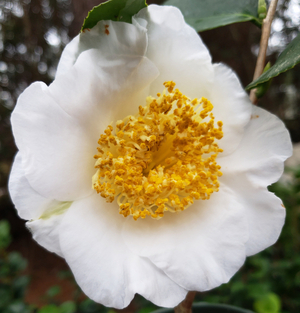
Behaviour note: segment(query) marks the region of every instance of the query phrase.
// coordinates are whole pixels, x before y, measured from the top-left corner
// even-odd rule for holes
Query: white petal
[[[267,248],[275,243],[278,239],[285,221],[286,212],[281,200],[266,189],[264,190],[256,190],[252,193],[246,192],[243,195],[245,203],[245,213],[247,217],[249,226],[249,239],[246,244],[246,250],[247,256],[253,255]]]
[[[64,214],[71,204],[67,204],[67,205],[56,202],[53,206],[49,208],[50,213],[45,215],[36,220],[32,220],[26,223],[26,225],[29,229],[33,235],[33,239],[35,240],[42,246],[51,252],[55,253],[60,256],[64,257],[61,249],[59,240],[59,236],[61,229],[60,227]],[[59,209],[55,211],[56,207],[60,207],[63,206],[62,210]]]
[[[219,159],[219,163],[222,167],[223,176],[219,180],[235,191],[238,198],[243,205],[249,226],[249,239],[246,245],[247,255],[253,255],[275,243],[278,238],[285,220],[285,210],[280,199],[271,193],[267,191],[266,186],[277,181],[282,174],[283,170],[283,163],[292,153],[292,147],[289,134],[284,125],[276,116],[258,107],[254,107],[251,121],[245,131],[243,139],[238,148],[233,154]]]
[[[139,105],[146,105],[146,98],[149,94],[149,86],[154,79],[160,74],[153,63],[143,56],[133,55],[104,56],[96,49],[91,49],[88,51],[81,53],[75,64],[67,74],[57,77],[50,87],[51,94],[56,101],[68,114],[77,119],[94,133],[96,133],[97,138],[112,121],[125,118],[128,114],[135,114],[138,110]]]
[[[283,162],[292,155],[292,146],[290,136],[283,123],[274,115],[254,105],[253,110],[252,117],[244,133],[243,139],[238,148],[235,152],[228,156],[219,158],[218,162],[222,168],[223,175],[220,180],[228,184],[238,176],[239,177],[242,175],[256,187],[260,186],[265,187],[277,181],[283,172]]]
[[[53,201],[52,199],[48,199],[43,197],[32,188],[29,183],[25,175],[24,170],[22,166],[22,160],[21,155],[22,154],[18,153],[15,158],[10,175],[9,180],[9,189],[10,195],[20,217],[27,220],[35,219],[41,216],[41,215]]]
[[[100,135],[110,123],[138,111],[138,106],[144,104],[150,82],[158,75],[157,69],[150,61],[143,57],[122,56],[117,59],[104,59],[94,50],[90,50],[81,54],[76,63],[66,75],[61,75],[48,87],[41,83],[36,83],[27,88],[19,98],[17,106],[12,115],[12,125],[17,145],[22,153],[24,168],[27,178],[34,189],[44,196],[62,201],[74,200],[88,195],[92,192],[91,185],[91,178],[95,171],[94,166],[95,161],[93,157],[96,152],[97,142]]]
[[[78,284],[90,298],[109,307],[124,308],[130,303],[135,293],[139,293],[147,299],[159,306],[173,307],[183,300],[187,292],[172,281],[160,270],[155,267],[151,262],[132,253],[123,242],[121,234],[122,226],[125,220],[118,212],[117,204],[107,204],[99,195],[95,194],[90,197],[76,201],[67,212],[61,225],[60,243],[64,256],[72,271]]]
[[[240,194],[244,201],[245,214],[247,218],[249,226],[249,239],[246,244],[246,252],[247,256],[253,255],[267,248],[275,243],[278,239],[285,221],[286,212],[281,200],[266,189],[262,190],[254,190],[251,192],[248,190]]]
[[[150,91],[152,96],[161,91],[163,82],[172,80],[176,83],[176,87],[187,96],[191,98],[198,98],[205,97],[213,103],[214,107],[213,112],[217,121],[221,120],[224,124],[224,137],[220,142],[220,147],[225,149],[223,155],[228,154],[235,150],[239,143],[242,137],[244,128],[250,119],[252,106],[248,96],[241,85],[236,75],[228,68],[224,65],[220,64],[212,65],[209,53],[198,34],[191,27],[186,24],[180,11],[173,7],[168,7],[151,6],[140,11],[133,19],[133,23],[139,24],[147,29],[148,41],[148,46],[146,55],[158,67],[160,74],[158,78],[152,83]]]
[[[243,137],[244,129],[251,117],[252,109],[252,105],[248,96],[241,85],[235,73],[228,67],[222,64],[214,64],[214,78],[213,83],[209,90],[209,94],[208,98],[214,106],[213,112],[215,116],[215,121],[223,121],[223,127],[224,137],[218,142],[219,146],[225,151],[219,156],[224,156],[233,152],[238,146]]]
[[[58,64],[55,76],[56,78],[60,76],[61,74],[65,74],[68,70],[70,70],[77,60],[80,40],[80,35],[78,35],[70,41],[66,46],[63,51]]]
[[[44,83],[34,83],[22,93],[18,100],[17,105],[12,115],[12,126],[15,139],[22,156],[22,163],[25,174],[31,186],[40,194],[44,197],[64,201],[68,201],[92,193],[91,182],[91,178],[94,171],[93,166],[94,162],[93,157],[95,147],[88,136],[88,134],[78,123],[75,119],[71,117],[57,105],[56,101],[49,95],[48,88]]]
[[[136,254],[149,258],[156,266],[160,268],[173,280],[186,289],[200,291],[208,290],[228,281],[242,265],[245,259],[245,243],[248,238],[248,230],[241,206],[236,200],[231,190],[222,186],[219,192],[212,195],[210,200],[206,201],[198,200],[186,211],[176,214],[167,214],[160,220],[141,220],[135,221],[128,219],[125,225],[123,234],[128,247]]]
[[[163,89],[163,82],[172,80],[176,83],[176,87],[187,96],[193,98],[207,95],[206,86],[207,82],[211,81],[213,77],[213,70],[209,53],[196,31],[186,24],[180,11],[176,7],[151,5],[141,11],[133,17],[133,24],[147,28],[148,44],[146,55],[159,69],[160,75],[152,85],[150,91],[152,96],[154,96]]]
[[[236,179],[231,182],[230,187],[235,190],[236,195],[242,205],[243,211],[248,223],[249,233],[249,238],[246,244],[246,252],[247,256],[253,255],[267,248],[275,243],[278,239],[285,221],[285,209],[281,200],[272,193],[267,190],[267,188],[255,188],[248,182],[242,177]]]
[[[101,21],[94,27],[90,30],[86,30],[77,36],[67,45],[62,54],[57,70],[56,77],[67,72],[74,64],[81,53],[90,49],[98,49],[98,53],[105,57],[109,57],[119,55],[135,55],[144,56],[147,44],[147,40],[144,28],[137,27],[129,23],[108,21]],[[109,34],[107,34],[106,29],[108,30]]]

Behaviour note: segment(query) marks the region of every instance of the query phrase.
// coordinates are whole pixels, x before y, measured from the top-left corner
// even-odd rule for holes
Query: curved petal
[[[91,178],[94,173],[94,157],[99,136],[110,123],[137,111],[139,105],[144,103],[146,97],[149,84],[158,74],[157,70],[151,62],[143,57],[122,56],[117,59],[102,58],[96,50],[90,50],[81,54],[76,63],[68,73],[60,76],[48,87],[42,83],[33,84],[20,96],[15,110],[12,115],[12,126],[17,145],[22,154],[25,173],[31,185],[43,196],[63,201],[71,201],[88,195],[92,192],[91,183]],[[57,176],[63,179],[57,180]]]
[[[60,59],[57,70],[56,77],[67,72],[75,63],[80,54],[85,51],[91,49],[97,49],[99,54],[103,57],[109,57],[119,55],[129,55],[144,56],[146,50],[147,44],[146,30],[140,27],[137,27],[131,24],[122,22],[116,22],[110,20],[106,21],[100,21],[96,26],[91,29],[87,29],[74,38],[65,48]]]
[[[244,176],[241,176],[231,181],[230,186],[235,192],[237,198],[242,205],[243,211],[248,224],[249,234],[249,238],[246,244],[246,252],[247,256],[253,255],[267,248],[275,243],[278,239],[285,221],[286,212],[281,200],[265,188],[259,187],[260,188],[254,187],[246,180]]]
[[[123,232],[124,239],[128,247],[135,253],[141,256],[149,258],[157,267],[161,269],[173,280],[185,289],[200,291],[212,289],[229,280],[243,264],[245,259],[245,243],[248,238],[248,229],[240,204],[230,189],[222,185],[220,191],[212,195],[210,200],[205,201],[199,200],[184,212],[176,214],[167,214],[160,220],[147,219],[135,221],[131,219],[127,219]]]
[[[92,49],[82,53],[77,60],[75,65],[70,69],[66,75],[62,75],[56,78],[54,82],[49,86],[49,91],[60,107],[70,115],[78,120],[97,135],[97,140],[100,133],[113,121],[124,118],[130,114],[135,114],[138,110],[139,105],[145,105],[147,96],[149,95],[149,85],[159,74],[155,65],[145,57],[136,55],[102,56],[98,49]]]
[[[59,239],[60,227],[63,217],[64,213],[62,214],[54,215],[48,218],[42,218],[35,220],[29,221],[25,224],[31,232],[34,240],[36,240],[41,246],[54,253],[62,257],[64,257],[61,249]]]
[[[26,223],[26,225],[32,233],[35,240],[42,246],[50,251],[62,256],[62,254],[59,243],[58,230],[63,215],[70,205],[69,203],[62,203],[55,200],[44,198],[33,189],[30,185],[24,174],[24,171],[22,165],[22,158],[20,153],[18,153],[15,158],[12,168],[9,180],[9,189],[12,200],[16,207],[18,213],[21,218],[31,221]]]
[[[17,106],[12,114],[12,127],[16,143],[22,155],[22,163],[25,175],[33,189],[44,197],[64,201],[68,201],[90,194],[92,190],[90,181],[94,171],[93,167],[94,163],[93,156],[95,152],[95,146],[89,137],[87,132],[79,125],[77,121],[60,108],[48,92],[48,87],[42,83],[34,83],[22,93],[18,100]]]
[[[210,100],[214,107],[213,111],[216,121],[223,121],[223,129],[224,137],[218,142],[219,146],[223,149],[223,153],[220,154],[221,157],[229,154],[236,150],[243,136],[245,126],[247,125],[251,117],[252,109],[252,105],[248,96],[241,85],[235,73],[228,67],[222,64],[214,64],[214,78],[212,86],[210,86],[208,99]]]
[[[246,252],[247,256],[253,255],[267,248],[275,243],[278,239],[285,221],[286,212],[281,200],[266,189],[261,189],[259,190],[254,190],[250,193],[248,190],[240,194],[240,197],[243,197],[245,212],[249,227],[249,239],[246,244]]]
[[[122,226],[125,220],[123,216],[119,215],[117,205],[106,203],[99,195],[95,194],[87,198],[76,201],[67,212],[61,225],[60,243],[65,259],[71,268],[76,280],[84,292],[92,299],[109,307],[124,308],[130,303],[135,293],[139,293],[147,299],[160,306],[173,307],[183,300],[187,291],[176,284],[148,260],[132,253],[123,242],[121,234]]]
[[[65,74],[68,70],[70,70],[75,63],[77,59],[78,56],[79,44],[80,35],[78,35],[74,38],[67,44],[62,53],[58,64],[55,76],[55,78],[59,77],[61,74]]]
[[[218,162],[222,168],[223,175],[220,180],[228,185],[237,177],[245,176],[246,179],[249,180],[254,187],[265,187],[277,181],[283,173],[283,162],[292,155],[292,146],[290,136],[283,123],[274,115],[258,107],[253,106],[253,111],[251,119],[245,130],[243,139],[238,148],[235,152],[228,156],[219,158]]]
[[[8,186],[10,195],[20,217],[27,220],[36,219],[40,217],[43,212],[47,209],[47,207],[53,203],[53,200],[45,198],[35,191],[30,185],[26,177],[22,164],[22,158],[20,153],[17,153],[11,171],[9,179],[9,184]]]
[[[157,92],[161,92],[163,83],[171,80],[175,82],[178,89],[186,95],[191,98],[199,97],[207,95],[206,88],[207,82],[212,80],[213,76],[213,70],[211,62],[211,58],[207,49],[194,29],[186,24],[181,13],[177,8],[169,6],[163,6],[151,5],[141,11],[133,17],[133,24],[147,29],[148,43],[146,55],[159,69],[160,75],[151,86],[150,94],[154,96]]]
[[[267,191],[266,187],[279,179],[283,171],[283,163],[292,153],[292,146],[289,134],[283,123],[274,115],[258,107],[254,107],[251,120],[246,128],[243,139],[238,148],[233,154],[219,159],[219,163],[222,167],[223,176],[219,180],[234,190],[240,202],[242,202],[249,226],[249,239],[246,245],[246,249],[247,255],[252,255],[259,252],[268,247],[276,242],[278,238],[285,220],[285,210],[280,199],[271,193]]]
[[[176,83],[176,87],[187,96],[191,98],[198,98],[205,97],[209,99],[214,106],[213,112],[217,121],[221,120],[224,124],[224,137],[220,142],[220,147],[224,149],[223,155],[229,154],[236,149],[242,137],[244,128],[250,119],[252,106],[248,96],[241,85],[237,77],[232,70],[221,64],[212,65],[209,53],[199,36],[192,28],[185,23],[182,14],[177,8],[165,6],[161,7],[153,5],[140,11],[133,19],[133,23],[137,24],[147,29],[148,41],[148,46],[146,55],[158,68],[160,72],[159,76],[151,85],[150,93],[154,96],[156,93],[161,91],[163,82],[172,80]]]

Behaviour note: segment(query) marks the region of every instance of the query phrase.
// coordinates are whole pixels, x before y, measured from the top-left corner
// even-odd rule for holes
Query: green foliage
[[[8,222],[4,220],[2,221],[0,221],[0,250],[8,247],[11,241],[10,232],[10,227]]]
[[[300,266],[300,167],[295,169],[286,169],[287,182],[273,184],[269,189],[282,199],[287,211],[286,221],[279,239],[275,245],[264,251],[258,254],[248,258],[245,264],[239,272],[233,277],[229,283],[221,286],[207,293],[199,294],[198,299],[203,301],[229,304],[244,308],[253,309],[258,313],[271,313],[273,308],[274,312],[287,313],[298,313],[300,308],[300,276],[299,272]],[[280,304],[282,308],[280,311]]]
[[[54,286],[53,286],[47,290],[46,295],[47,296],[50,298],[52,298],[59,294],[61,291],[61,287],[56,285]]]
[[[24,295],[29,283],[29,277],[22,273],[27,266],[27,262],[19,253],[15,252],[7,253],[5,249],[7,248],[11,241],[10,229],[9,223],[5,220],[0,222],[0,294],[0,312],[7,313],[31,313],[32,309],[30,305],[25,304],[23,300]]]
[[[266,82],[284,72],[291,69],[300,62],[300,33],[298,36],[292,41],[289,44],[285,49],[279,56],[277,60],[273,66],[269,70],[265,72],[257,79],[249,84],[246,88],[246,91],[257,87],[261,84]]]
[[[276,245],[248,259],[242,269],[234,276],[230,282],[211,291],[197,294],[197,300],[213,303],[231,305],[259,313],[299,313],[300,303],[300,274],[299,270],[300,265],[300,168],[294,169],[287,169],[288,183],[276,183],[270,187],[270,191],[275,192],[283,201],[287,210],[286,222],[279,240]],[[47,304],[40,308],[26,303],[24,297],[30,278],[22,273],[28,264],[19,253],[13,252],[8,253],[2,248],[0,256],[0,312],[7,313],[113,313],[114,311],[83,297],[79,287],[74,294],[70,294],[70,300],[62,303],[55,298],[61,291],[60,286],[53,286],[46,292],[45,297]],[[156,306],[139,296],[135,298],[136,313],[148,313],[154,311]],[[68,271],[60,272],[61,279],[67,279],[75,284],[72,274]],[[5,229],[10,229],[6,221]],[[5,231],[6,236],[10,237],[9,232]]]
[[[36,313],[61,313],[61,309],[57,306],[53,304],[49,304],[51,305],[47,305],[38,310],[38,312]]]
[[[79,312],[82,313],[98,313],[107,312],[107,311],[104,307],[99,304],[96,303],[89,299],[87,299],[83,301],[79,304]]]
[[[60,306],[61,313],[75,313],[76,311],[76,306],[75,302],[71,301],[67,301],[67,302],[62,303]]]
[[[84,21],[83,25],[81,30],[93,28],[99,21],[103,20],[107,20],[120,21],[130,23],[132,22],[132,16],[139,12],[143,8],[147,6],[145,0],[111,0],[94,7],[88,14],[88,15]]]
[[[178,0],[167,0],[164,4],[178,7],[185,17],[185,21],[198,31],[203,31],[234,23],[240,22],[251,21],[255,23],[256,25],[261,26],[261,20],[258,16],[258,0],[225,0],[221,1],[217,0],[184,0],[186,1]]]
[[[279,313],[281,308],[281,301],[278,295],[277,295],[273,293],[269,293],[265,295],[259,300],[255,301],[254,306],[255,311],[258,313]]]

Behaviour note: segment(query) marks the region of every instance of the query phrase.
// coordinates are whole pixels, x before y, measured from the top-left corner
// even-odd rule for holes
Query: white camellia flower
[[[291,155],[292,148],[289,134],[281,121],[272,114],[252,105],[234,73],[223,64],[212,64],[209,53],[196,32],[186,24],[180,11],[173,7],[152,6],[139,11],[131,23],[101,21],[92,29],[80,34],[66,47],[62,55],[54,82],[49,87],[41,82],[34,83],[23,92],[12,115],[12,128],[19,151],[14,161],[9,184],[10,194],[21,218],[28,220],[27,225],[40,245],[66,259],[80,287],[90,298],[107,306],[118,308],[126,307],[137,293],[159,306],[173,307],[183,300],[189,290],[198,291],[208,290],[228,281],[244,263],[245,257],[255,254],[276,242],[285,219],[285,211],[281,200],[267,190],[267,186],[278,180],[283,171],[283,161]]]

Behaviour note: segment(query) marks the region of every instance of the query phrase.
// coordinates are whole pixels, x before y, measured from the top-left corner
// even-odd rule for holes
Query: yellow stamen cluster
[[[165,89],[162,94],[157,93],[157,98],[147,97],[145,107],[140,106],[138,114],[128,116],[123,120],[116,122],[115,132],[113,126],[109,125],[98,141],[98,154],[95,155],[97,172],[93,177],[93,188],[105,198],[107,202],[112,202],[116,197],[119,207],[119,213],[125,217],[132,215],[134,219],[144,218],[148,215],[156,219],[163,217],[165,211],[176,212],[183,211],[196,200],[200,199],[204,200],[209,199],[211,194],[218,191],[219,186],[218,177],[222,175],[216,161],[218,153],[222,151],[214,140],[223,138],[222,121],[217,122],[217,129],[214,125],[213,106],[206,98],[190,100],[177,89],[174,90],[175,82],[164,82]]]

